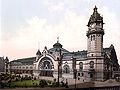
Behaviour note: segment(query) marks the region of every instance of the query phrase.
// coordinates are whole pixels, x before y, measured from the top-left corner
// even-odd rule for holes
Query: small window
[[[88,35],[88,40],[90,38]]]
[[[91,37],[91,42],[92,40],[92,35]]]
[[[81,73],[82,76],[84,76],[84,73]]]
[[[50,52],[50,54],[53,54],[53,52]]]
[[[89,65],[90,63],[90,68],[94,68],[94,61],[90,61],[90,62]]]
[[[93,74],[90,74],[90,78],[93,78]]]
[[[32,69],[32,66],[29,68]]]
[[[63,68],[63,72],[66,73],[70,73],[70,67],[68,65],[64,65]]]
[[[79,70],[82,71],[83,69],[83,62],[80,62],[79,65]]]
[[[93,57],[93,54],[90,55]]]
[[[78,73],[78,76],[80,76],[80,73]]]
[[[95,35],[93,35],[93,40],[95,40]]]
[[[100,37],[100,34],[97,34],[98,37]]]

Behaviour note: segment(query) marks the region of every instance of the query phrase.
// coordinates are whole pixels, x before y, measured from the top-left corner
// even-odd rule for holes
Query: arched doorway
[[[39,63],[39,68],[38,66],[39,70],[39,74],[40,76],[44,76],[53,77],[53,73],[54,67],[53,63],[51,59],[47,57],[45,57],[41,59]]]

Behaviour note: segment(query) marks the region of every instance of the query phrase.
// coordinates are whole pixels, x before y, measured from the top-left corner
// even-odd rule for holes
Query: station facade
[[[87,50],[79,51],[75,52],[71,52],[65,49],[64,49],[62,44],[60,44],[59,39],[53,46],[53,48],[47,49],[46,45],[44,49],[42,52],[38,49],[38,50],[35,57],[26,58],[14,60],[10,62],[10,71],[12,72],[21,74],[24,73],[30,74],[35,77],[42,76],[58,78],[58,71],[59,73],[59,77],[62,78],[75,78],[74,72],[77,71],[77,79],[81,81],[88,82],[92,80],[103,81],[112,78],[113,76],[112,72],[117,71],[118,71],[119,67],[118,61],[114,46],[111,43],[110,47],[106,48],[103,48],[103,39],[104,33],[103,24],[104,26],[103,17],[98,13],[96,5],[95,8],[93,10],[93,14],[91,15],[87,25],[88,29],[86,34],[87,40]]]

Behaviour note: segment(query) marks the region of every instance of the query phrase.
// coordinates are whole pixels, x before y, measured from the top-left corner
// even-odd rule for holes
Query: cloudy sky
[[[120,4],[120,0],[1,0],[0,3],[1,7],[0,12],[1,17],[0,18],[1,22],[0,23],[0,52],[0,56],[8,56],[10,60],[16,59],[19,58],[35,56],[36,52],[39,47],[40,51],[42,51],[46,45],[49,50],[50,47],[51,49],[53,44],[57,42],[57,37],[59,37],[59,40],[61,44],[62,44],[64,48],[70,51],[86,50],[87,48],[87,36],[86,38],[87,24],[90,16],[93,12],[93,9],[95,5],[98,7],[98,12],[103,16],[105,25],[104,26],[105,31],[104,40],[104,47],[109,47],[112,43],[115,47],[116,51],[120,64],[120,10],[119,12]]]

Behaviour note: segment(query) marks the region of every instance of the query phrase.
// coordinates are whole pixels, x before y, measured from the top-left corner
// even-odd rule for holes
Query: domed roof
[[[97,7],[95,6],[96,7],[92,10],[94,10],[93,13],[90,18],[88,23],[88,27],[91,23],[96,22],[102,22],[103,24],[103,17],[101,17],[99,13],[97,11]]]
[[[36,54],[37,55],[41,55],[41,53],[39,49],[38,50]]]
[[[53,47],[56,48],[62,48],[62,45],[58,42],[54,44]]]

